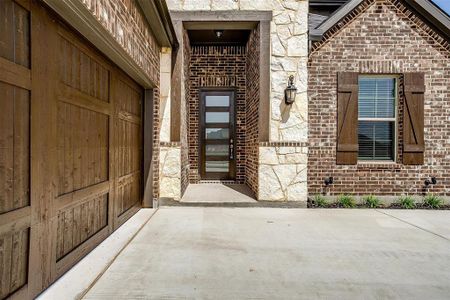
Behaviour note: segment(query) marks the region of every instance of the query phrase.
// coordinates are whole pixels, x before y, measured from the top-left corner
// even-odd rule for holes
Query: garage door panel
[[[30,186],[29,173],[30,167],[29,163],[30,149],[30,95],[29,91],[0,81],[0,187],[0,213],[4,213],[16,209],[30,205]]]
[[[28,10],[11,0],[1,0],[0,5],[0,56],[10,61],[28,68],[30,67],[30,15]]]
[[[117,86],[118,92],[118,101],[117,105],[119,109],[119,111],[136,116],[136,117],[141,118],[142,104],[142,91],[135,84],[123,79],[117,81],[118,88]]]
[[[102,229],[108,224],[108,194],[105,194],[81,200],[80,204],[60,212],[58,215],[56,253],[57,260],[59,260],[100,231]]]
[[[141,167],[140,162],[141,148],[140,144],[141,138],[141,125],[119,119],[118,122],[118,146],[119,144],[118,153],[118,173],[119,177],[127,175],[140,170]]]
[[[27,283],[28,258],[29,250],[29,227],[21,230],[8,233],[9,234],[0,235],[0,299],[2,299],[13,293],[22,287]]]
[[[108,180],[109,149],[109,117],[103,114],[63,102],[58,102],[58,137],[59,187],[59,195],[61,195],[97,184]]]
[[[140,201],[141,191],[141,175],[139,170],[122,177],[118,180],[117,198],[118,200],[118,217],[124,213],[138,202]]]
[[[67,40],[65,36],[60,36],[61,59],[60,70],[62,82],[67,85],[100,101],[109,102],[109,89],[110,73],[108,69],[89,54],[77,44],[75,44]]]

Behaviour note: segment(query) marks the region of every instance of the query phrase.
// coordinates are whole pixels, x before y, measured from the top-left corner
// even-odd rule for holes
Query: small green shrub
[[[338,203],[340,207],[347,208],[354,208],[356,205],[355,201],[353,197],[349,195],[340,195],[338,198]]]
[[[412,209],[416,207],[416,204],[414,200],[411,196],[403,196],[399,198],[399,204],[402,208],[407,209]]]
[[[320,207],[322,208],[327,206],[327,202],[325,198],[321,195],[320,194],[316,194],[314,197],[313,202],[316,207]]]
[[[423,200],[424,206],[435,209],[439,209],[441,206],[443,202],[442,199],[435,195],[431,194],[427,194],[424,198]]]
[[[368,196],[363,197],[363,200],[365,204],[368,208],[378,208],[380,205],[380,201],[376,196],[372,195],[368,195]]]

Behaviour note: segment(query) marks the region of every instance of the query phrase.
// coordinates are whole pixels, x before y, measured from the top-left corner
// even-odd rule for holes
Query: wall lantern
[[[285,90],[285,103],[288,105],[290,105],[294,103],[296,95],[297,89],[294,84],[294,76],[290,74],[287,88]]]
[[[224,30],[214,30],[214,32],[217,38],[219,39],[223,36]]]

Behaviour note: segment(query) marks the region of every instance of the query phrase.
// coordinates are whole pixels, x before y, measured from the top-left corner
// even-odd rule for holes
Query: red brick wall
[[[189,172],[190,168],[189,161],[189,149],[188,138],[189,118],[188,114],[189,108],[190,86],[189,84],[190,80],[189,72],[190,60],[190,53],[191,49],[188,35],[185,30],[183,33],[183,57],[184,90],[184,96],[181,100],[181,107],[180,111],[181,123],[181,186],[181,195],[183,195],[189,183]]]
[[[154,83],[159,83],[159,59],[160,49],[140,7],[136,0],[80,0],[89,10],[110,33],[127,52],[130,56],[145,72]]]
[[[258,192],[258,176],[259,154],[259,137],[258,133],[259,111],[259,70],[260,57],[259,54],[260,49],[259,45],[260,41],[259,36],[259,28],[257,28],[252,31],[247,44],[246,79],[246,103],[245,110],[246,116],[245,147],[245,182],[257,196]]]
[[[188,133],[189,147],[190,177],[189,175],[190,183],[196,183],[200,180],[199,171],[199,145],[198,141],[199,133],[199,89],[203,87],[225,87],[236,88],[235,116],[236,120],[236,156],[236,181],[240,183],[244,183],[245,173],[245,108],[246,68],[246,46],[192,46],[191,51],[189,81],[189,129]]]
[[[416,16],[410,13],[400,0],[366,0],[358,10],[338,26],[325,35],[325,41],[313,44],[309,60],[309,134],[308,189],[310,195],[324,191],[323,179],[328,176],[333,176],[335,181],[329,190],[331,195],[346,193],[360,195],[372,193],[379,195],[423,194],[424,180],[429,176],[436,176],[439,183],[430,190],[437,194],[450,196],[450,50],[447,43]],[[403,95],[399,92],[399,127],[397,163],[342,165],[336,165],[336,106],[337,73],[342,71],[376,74],[401,74],[407,72],[424,72],[426,84],[425,103],[425,164],[420,166],[408,166],[402,164],[402,137]]]

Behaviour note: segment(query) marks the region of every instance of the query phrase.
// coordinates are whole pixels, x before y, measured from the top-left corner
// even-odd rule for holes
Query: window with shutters
[[[359,76],[358,83],[358,161],[395,161],[396,143],[397,111],[396,107],[397,99],[397,77],[381,76]]]

